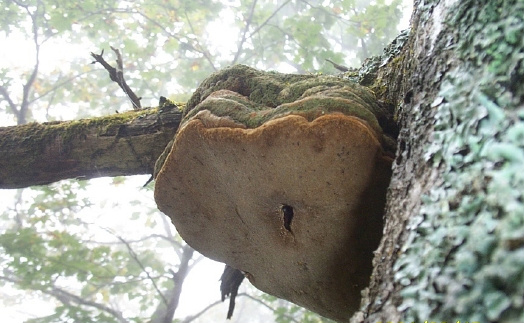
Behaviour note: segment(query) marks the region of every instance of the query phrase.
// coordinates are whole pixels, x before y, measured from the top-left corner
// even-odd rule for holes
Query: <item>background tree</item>
[[[358,66],[362,59],[379,52],[398,31],[395,27],[401,16],[400,1],[376,1],[374,5],[359,1],[328,2],[312,1],[261,1],[226,3],[211,1],[162,1],[152,2],[98,1],[6,1],[0,16],[4,42],[9,50],[0,74],[0,112],[3,125],[22,124],[31,121],[49,121],[98,116],[131,109],[128,99],[109,78],[100,65],[89,65],[88,52],[106,49],[105,57],[112,62],[109,44],[123,52],[126,81],[141,98],[143,106],[156,105],[160,96],[165,95],[177,101],[185,101],[200,82],[211,73],[229,65],[241,63],[262,68],[304,73],[335,71],[325,58],[350,66]],[[4,192],[5,210],[2,216],[2,234],[0,238],[2,271],[0,278],[6,291],[2,300],[6,306],[15,305],[30,295],[56,308],[44,314],[32,313],[32,322],[91,321],[125,322],[132,321],[171,322],[175,315],[185,277],[200,259],[178,236],[162,215],[155,211],[149,190],[136,190],[146,179],[127,180],[116,178],[91,182],[65,181],[46,187]],[[311,322],[321,321],[319,317],[296,306],[249,289],[240,295],[270,309],[278,322],[298,321]],[[96,201],[91,192],[101,188],[111,197]],[[211,306],[180,321],[189,322],[196,319]],[[236,316],[246,322],[239,303]],[[131,215],[129,223],[121,218]],[[226,311],[218,311],[221,318]]]

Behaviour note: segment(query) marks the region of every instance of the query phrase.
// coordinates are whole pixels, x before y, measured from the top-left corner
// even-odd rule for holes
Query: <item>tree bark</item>
[[[173,137],[180,122],[182,113],[176,106],[161,109],[153,108],[116,114],[110,116],[76,121],[35,123],[18,126],[0,128],[0,188],[18,188],[36,185],[43,185],[69,178],[86,179],[107,176],[119,176],[145,174],[152,174],[156,160]]]
[[[524,289],[522,253],[524,249],[523,200],[524,182],[520,177],[524,153],[522,147],[524,104],[524,33],[524,3],[520,1],[415,1],[410,40],[396,60],[398,64],[392,64],[379,72],[391,97],[398,107],[397,117],[401,128],[386,209],[384,235],[373,262],[374,270],[369,288],[365,291],[361,309],[352,317],[351,322],[520,322],[524,321],[522,298]],[[397,88],[403,94],[397,98],[391,90]],[[398,71],[403,71],[400,81]]]

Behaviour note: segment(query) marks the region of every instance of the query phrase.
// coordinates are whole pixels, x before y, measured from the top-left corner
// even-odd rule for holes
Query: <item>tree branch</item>
[[[241,293],[237,295],[237,297],[241,297],[243,296],[248,298],[258,303],[267,308],[274,313],[275,313],[277,309],[274,308],[267,304],[261,300],[246,293]],[[287,314],[282,314],[282,315],[292,322],[299,323],[301,323],[295,319],[295,318]]]
[[[222,303],[223,302],[219,300],[210,304],[197,313],[193,315],[190,315],[185,318],[180,322],[182,323],[190,323],[195,320],[197,319],[208,311],[212,308]],[[255,302],[260,304],[268,309],[275,314],[276,310],[276,309],[267,304],[261,300],[255,297],[251,296],[246,293],[241,293],[237,295],[238,298],[243,297],[245,297]],[[293,317],[287,314],[281,314],[291,322],[298,323],[300,322]]]
[[[74,303],[85,306],[92,307],[105,312],[115,317],[119,322],[124,323],[129,322],[123,317],[122,313],[102,304],[92,301],[85,299],[55,286],[51,286],[50,289],[42,289],[41,292],[55,297],[63,303],[66,304],[73,302]]]
[[[218,70],[213,61],[212,58],[209,53],[208,50],[204,49],[203,47],[197,39],[196,41],[197,45],[202,48],[200,49],[198,49],[191,45],[196,51],[201,53],[206,59],[209,63],[215,72],[216,71]],[[187,14],[187,12],[185,12],[185,16],[186,18],[191,31],[195,36],[196,34],[194,28]]]
[[[170,270],[172,274],[172,279],[174,284],[172,288],[165,293],[168,300],[167,304],[165,306],[161,302],[157,307],[151,318],[150,323],[171,323],[173,319],[176,310],[178,306],[183,284],[186,277],[189,271],[189,262],[192,258],[194,251],[189,245],[185,245],[183,248],[182,256],[180,260],[180,264],[177,272]]]
[[[249,16],[247,20],[243,31],[241,40],[237,48],[237,51],[231,65],[233,65],[237,63],[239,57],[241,52],[242,52],[243,45],[247,38],[247,31],[248,31],[252,21],[255,5],[256,7],[257,0],[253,0],[252,5],[250,9]]]
[[[22,103],[19,111],[20,115],[18,122],[20,125],[26,122],[25,118],[29,105],[29,96],[31,88],[35,81],[38,73],[39,65],[39,59],[40,45],[38,41],[38,28],[36,19],[36,15],[38,11],[38,6],[35,14],[31,14],[30,10],[26,8],[26,10],[31,18],[32,21],[33,39],[35,46],[35,64],[31,75],[23,87],[23,92]]]
[[[166,233],[167,237],[165,237],[166,240],[173,244],[173,249],[177,255],[179,259],[182,259],[183,257],[182,251],[179,250],[183,249],[183,248],[182,244],[176,241],[174,236],[172,232],[173,225],[172,224],[164,214],[159,214],[164,228],[164,230]]]
[[[92,307],[105,312],[115,317],[119,322],[124,323],[128,322],[123,316],[121,312],[115,310],[105,305],[92,301],[83,298],[58,287],[54,286],[43,286],[35,289],[43,293],[54,297],[64,304],[68,304],[75,303],[83,306]],[[0,276],[0,280],[5,280],[17,284],[22,283],[17,279],[6,276]]]
[[[6,88],[2,85],[0,85],[0,93],[4,98],[5,101],[7,101],[8,105],[12,112],[16,116],[18,116],[18,111],[16,105],[12,100]]]
[[[249,38],[253,37],[254,35],[260,31],[260,29],[264,27],[281,9],[291,1],[292,0],[288,0],[281,5],[257,28],[252,32],[250,33]]]
[[[173,280],[175,285],[174,288],[174,294],[173,299],[171,305],[172,309],[171,316],[171,320],[174,315],[175,311],[178,306],[180,297],[182,290],[183,283],[189,271],[189,262],[192,258],[194,253],[194,249],[188,245],[183,246],[183,253],[178,270],[173,276]]]
[[[175,39],[179,42],[182,40],[175,34],[170,32],[161,24],[157,20],[150,17],[137,9],[136,13],[140,15],[148,21],[154,25],[158,27],[169,37]],[[196,44],[199,48],[195,47],[192,43],[190,45],[194,51],[203,55],[211,66],[215,72],[219,69],[214,65],[213,60],[208,51],[202,46],[198,40],[196,40]],[[185,11],[185,16],[192,33],[196,35],[192,23]]]
[[[152,174],[155,161],[162,153],[166,145],[171,141],[180,122],[182,113],[177,107],[165,108],[160,110],[152,109],[133,111],[97,118],[76,121],[54,122],[40,124],[36,123],[10,127],[0,127],[0,189],[17,188],[47,184],[64,179],[73,178],[86,179],[107,176],[120,176],[144,174]]]
[[[1,92],[17,119],[17,125],[25,124],[27,120],[26,117],[30,102],[29,97],[32,87],[37,77],[39,66],[39,59],[40,45],[38,39],[38,28],[37,19],[40,3],[38,3],[34,11],[30,10],[29,6],[16,1],[12,1],[17,5],[24,8],[31,20],[31,28],[33,35],[33,40],[35,47],[35,64],[31,73],[31,74],[23,87],[22,99],[19,110],[9,96],[6,88],[2,87],[0,88]]]
[[[182,323],[189,323],[195,320],[204,314],[209,310],[214,307],[222,303],[220,300],[219,300],[210,304],[203,309],[199,312],[193,315],[190,315],[185,318],[180,322]]]
[[[182,249],[182,245],[179,243],[166,236],[159,234],[151,234],[146,236],[145,236],[138,239],[130,240],[126,240],[129,244],[138,243],[151,239],[162,239]],[[79,239],[82,243],[91,243],[99,245],[118,245],[122,243],[118,241],[109,242],[103,241],[105,242],[97,241],[93,240]],[[162,218],[166,216],[162,214]]]
[[[83,72],[72,76],[58,83],[55,83],[52,87],[41,94],[35,97],[29,101],[29,105],[36,101],[41,99],[46,96],[52,93],[54,93],[61,87],[75,79],[80,77],[93,71],[88,71],[90,72]],[[57,78],[60,79],[60,78],[61,77]]]
[[[326,10],[324,6],[317,6],[312,4],[305,0],[298,0],[308,5],[313,9],[320,11],[327,15],[331,16],[347,25],[350,24],[357,26],[358,26],[362,23],[361,22],[342,17],[342,16],[335,14],[329,10]],[[358,14],[358,10],[357,12],[354,8],[353,13],[356,17]]]
[[[136,95],[128,85],[125,80],[123,74],[123,62],[121,54],[119,50],[111,46],[110,47],[115,53],[117,57],[116,61],[117,63],[117,68],[114,67],[107,63],[103,57],[104,50],[102,50],[101,54],[96,54],[91,51],[91,55],[95,60],[93,63],[99,62],[108,72],[111,80],[117,83],[128,97],[131,101],[135,110],[141,109],[141,104],[140,102],[141,98]]]
[[[153,286],[165,304],[168,305],[167,299],[164,295],[160,290],[155,281],[150,275],[136,253],[131,246],[129,242],[128,242],[122,237],[114,232],[110,229],[101,227],[103,229],[114,236],[124,244],[128,250],[129,253],[131,257],[139,266],[146,275],[151,282]]]

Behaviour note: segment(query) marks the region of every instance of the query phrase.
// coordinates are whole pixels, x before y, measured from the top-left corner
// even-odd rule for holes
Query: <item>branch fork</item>
[[[101,54],[96,54],[91,51],[91,56],[96,60],[91,63],[93,64],[100,63],[108,72],[111,80],[115,82],[119,85],[129,98],[133,105],[133,110],[139,110],[142,108],[140,102],[141,98],[136,95],[128,85],[125,80],[123,73],[123,60],[120,51],[114,47],[110,46],[110,47],[115,53],[117,57],[116,63],[118,64],[116,68],[107,63],[103,57],[104,50],[102,50]]]

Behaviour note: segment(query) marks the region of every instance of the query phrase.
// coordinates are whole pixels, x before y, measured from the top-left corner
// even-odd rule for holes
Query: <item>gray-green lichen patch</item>
[[[404,321],[435,321],[524,322],[524,89],[523,85],[524,75],[524,2],[520,1],[462,1],[449,10],[446,26],[455,26],[455,54],[460,63],[446,74],[442,82],[438,97],[431,106],[436,110],[433,140],[427,148],[427,160],[442,172],[442,183],[425,196],[419,215],[413,218],[409,226],[411,232],[396,265],[396,279],[403,287],[401,293],[403,300],[399,308],[405,315]]]

